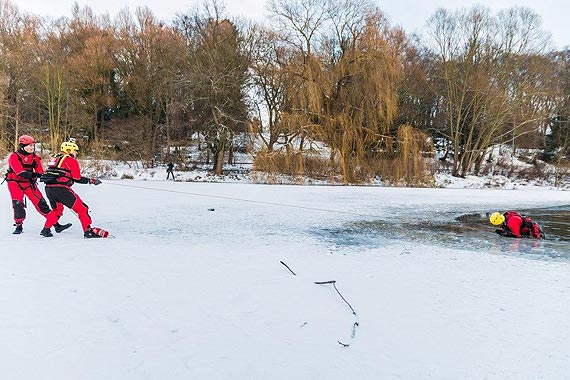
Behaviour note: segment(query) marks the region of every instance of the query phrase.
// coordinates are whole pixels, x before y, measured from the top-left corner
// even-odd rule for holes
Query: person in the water
[[[501,228],[496,230],[496,233],[502,236],[518,238],[527,237],[538,239],[544,239],[545,235],[540,226],[530,218],[522,215],[515,211],[508,211],[504,213],[496,212],[490,215],[490,223]]]

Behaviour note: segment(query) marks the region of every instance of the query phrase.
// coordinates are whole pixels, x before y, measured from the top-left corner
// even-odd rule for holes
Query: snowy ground
[[[377,245],[333,244],[329,234],[335,230],[341,243],[345,226],[356,222],[430,220],[445,215],[570,204],[569,191],[525,190],[413,189],[372,187],[321,187],[122,180],[107,180],[100,186],[78,185],[74,187],[90,207],[95,225],[111,230],[117,239],[84,240],[76,217],[67,210],[62,220],[75,223],[72,228],[49,239],[38,236],[43,222],[34,210],[29,209],[24,235],[12,235],[10,200],[5,184],[0,192],[0,258],[0,378],[13,380],[270,379],[529,379],[567,380],[570,368],[570,261],[503,252],[505,247],[498,242],[495,249],[468,244],[462,249],[442,243],[446,236],[424,241],[380,237]],[[336,280],[336,287],[355,310],[356,317],[331,285],[317,285],[313,282]],[[491,241],[500,241],[489,225],[480,226]],[[554,248],[570,254],[570,246],[561,242]],[[279,262],[284,261],[296,275]]]
[[[522,189],[570,189],[570,176],[564,176],[556,183],[553,176],[543,179],[536,178],[532,179],[519,178],[515,176],[508,177],[497,173],[489,173],[478,176],[470,175],[465,178],[452,177],[449,171],[442,171],[435,174],[434,183],[436,187],[444,188],[503,189],[507,190]],[[211,165],[203,165],[193,170],[185,171],[176,166],[175,171],[177,181],[192,182],[225,182],[258,183],[321,185],[329,185],[329,181],[302,177],[293,178],[284,175],[270,176],[259,173],[251,173],[252,163],[244,163],[248,159],[242,159],[242,163],[234,165],[224,165],[226,175],[222,176],[213,175]],[[153,168],[143,168],[141,164],[136,162],[125,163],[106,161],[84,161],[82,166],[86,171],[103,178],[128,179],[151,181],[163,181],[166,177],[166,165],[159,165]],[[522,170],[526,167],[524,163],[518,162],[517,166],[518,170]],[[370,185],[389,185],[376,180]]]

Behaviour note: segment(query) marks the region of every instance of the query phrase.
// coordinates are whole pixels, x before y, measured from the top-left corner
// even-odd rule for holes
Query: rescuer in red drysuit
[[[46,195],[49,200],[53,210],[48,217],[41,234],[47,237],[53,236],[50,229],[62,215],[64,206],[73,210],[77,215],[81,223],[85,238],[95,238],[108,237],[109,233],[101,228],[91,226],[92,220],[89,214],[89,208],[71,188],[74,183],[89,184],[99,185],[102,182],[97,178],[89,178],[81,176],[81,172],[79,163],[76,158],[79,149],[77,145],[74,141],[68,141],[61,144],[61,152],[50,159],[47,170],[40,180],[46,184]]]
[[[26,205],[24,196],[29,200],[40,214],[47,218],[51,210],[48,205],[38,187],[36,181],[44,172],[42,165],[40,156],[35,154],[35,142],[34,138],[28,135],[21,135],[18,140],[19,145],[17,150],[9,155],[8,162],[8,170],[5,179],[11,196],[14,215],[14,221],[15,229],[13,234],[21,234],[23,231],[23,223],[26,217]],[[54,224],[56,232],[60,232],[70,227],[70,223],[64,225]]]
[[[515,211],[507,211],[506,213],[502,214],[498,212],[493,213],[490,217],[491,224],[502,227],[496,230],[497,233],[503,236],[519,238],[522,237],[531,237],[537,239],[544,239],[545,235],[537,223],[533,222],[531,218],[524,216]]]

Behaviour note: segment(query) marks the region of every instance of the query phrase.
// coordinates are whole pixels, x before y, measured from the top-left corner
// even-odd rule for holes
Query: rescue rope
[[[154,188],[145,186],[137,185],[121,184],[110,181],[106,181],[105,184],[116,186],[134,188],[164,192],[202,197],[235,201],[257,204],[275,206],[315,211],[351,215],[368,218],[374,218],[381,219],[381,217],[377,215],[367,214],[350,211],[330,209],[305,206],[294,205],[276,202],[263,201],[259,201],[248,199],[216,195],[211,195],[192,192]],[[568,245],[565,243],[549,240],[540,240],[553,245]]]
[[[155,188],[137,185],[131,185],[115,183],[107,181],[104,183],[116,186],[135,188],[158,191],[172,193],[203,197],[236,201],[258,204],[276,206],[285,207],[315,211],[344,214],[359,216],[364,217],[379,218],[379,216],[374,215],[342,210],[338,210],[304,206],[294,205],[276,202],[263,201],[259,201],[248,199],[216,195],[212,195],[190,192]]]

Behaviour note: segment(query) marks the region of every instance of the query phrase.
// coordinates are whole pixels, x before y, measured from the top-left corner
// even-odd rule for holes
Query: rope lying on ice
[[[137,185],[131,185],[115,183],[108,181],[104,183],[114,186],[126,187],[157,191],[180,194],[203,197],[221,199],[244,202],[267,205],[285,207],[308,210],[335,213],[346,214],[364,217],[378,218],[378,216],[343,210],[338,210],[296,205],[287,204],[278,202],[260,201],[242,198],[214,195],[205,194],[190,192],[155,188]]]
[[[356,319],[358,318],[357,314],[353,307],[350,304],[339,291],[336,285],[336,280],[330,280],[332,281],[315,282],[315,284],[319,285],[323,285],[332,284],[334,288],[344,302],[348,305],[352,312],[352,313]],[[355,320],[352,326],[351,339],[355,339],[356,329],[359,325],[359,324],[358,320]],[[340,342],[342,341],[338,340],[338,343],[344,347],[347,347],[351,344]]]
[[[314,283],[318,285],[332,284],[334,288],[341,298],[349,307],[354,315],[356,315],[356,313],[354,309],[350,304],[342,295],[336,286],[336,280],[332,280],[328,281],[316,282]]]
[[[352,326],[351,339],[355,339],[356,329],[359,325],[357,313],[351,305],[339,291],[336,285],[336,280],[332,280],[328,281],[318,281],[313,283],[320,285],[327,285],[332,284],[334,288],[343,301],[348,305],[356,319]],[[279,262],[286,267],[292,274],[296,276],[296,274],[287,264],[282,261]],[[338,343],[344,347],[349,347],[351,344],[344,343],[339,340],[338,339]],[[302,325],[304,326],[306,324],[306,323]]]

